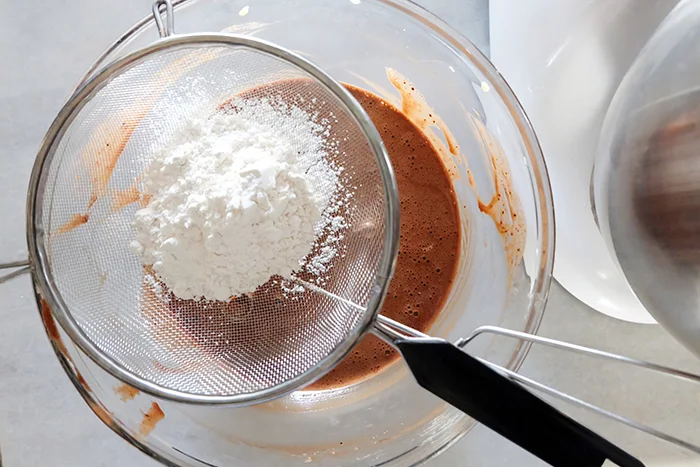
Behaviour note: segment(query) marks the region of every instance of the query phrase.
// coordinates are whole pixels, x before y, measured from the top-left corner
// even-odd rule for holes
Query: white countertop
[[[24,203],[31,164],[45,130],[78,79],[98,55],[115,38],[150,10],[151,0],[17,2],[12,0],[0,0],[0,139],[2,146],[0,153],[0,233],[3,261],[24,258]],[[153,466],[157,464],[114,434],[96,418],[75,391],[55,357],[41,324],[27,276],[0,286],[0,390],[0,449],[5,467],[60,466]],[[534,348],[525,362],[523,373],[592,402],[700,443],[700,388],[635,369],[543,348]],[[540,334],[700,372],[700,363],[656,325],[635,325],[613,320],[588,309],[555,283]],[[433,462],[431,466],[537,466],[543,464],[479,426],[464,439]],[[575,409],[568,412],[648,462],[698,458],[665,443]],[[488,16],[485,0],[468,0],[462,8],[450,0],[425,0],[420,3],[437,13],[483,48],[487,49]]]

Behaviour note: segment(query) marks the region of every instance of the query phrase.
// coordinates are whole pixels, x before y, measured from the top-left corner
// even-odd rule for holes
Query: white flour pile
[[[145,265],[151,265],[158,277],[177,297],[227,300],[233,296],[251,292],[275,275],[286,277],[303,266],[301,262],[311,251],[317,236],[330,227],[333,239],[344,226],[341,218],[327,215],[338,194],[340,169],[330,166],[325,156],[322,134],[326,129],[312,121],[308,113],[296,108],[281,108],[266,101],[248,100],[235,103],[236,112],[218,113],[210,118],[190,122],[168,147],[158,153],[142,177],[145,193],[152,195],[148,206],[136,212],[134,224],[137,236],[131,247]],[[336,251],[331,243],[322,246],[320,259],[310,259],[309,264],[326,264]]]

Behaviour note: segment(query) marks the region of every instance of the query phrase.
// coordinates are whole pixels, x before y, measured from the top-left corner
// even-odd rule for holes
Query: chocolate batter
[[[450,291],[457,267],[460,247],[460,220],[457,202],[449,175],[432,143],[403,113],[379,97],[361,89],[346,85],[367,112],[379,131],[386,146],[397,178],[400,200],[401,234],[397,266],[381,313],[421,331],[427,331],[440,312]],[[313,301],[329,300],[317,294],[305,294],[304,299],[293,302],[283,299],[283,293],[277,281],[272,280],[251,294],[235,298],[228,302],[199,302],[175,298],[163,284],[156,285],[152,272],[146,267],[144,278],[143,316],[150,321],[156,339],[163,338],[162,344],[177,353],[195,346],[231,362],[236,368],[238,356],[272,356],[283,339],[299,320],[319,321],[323,308]],[[348,386],[378,373],[398,358],[397,351],[377,338],[369,334],[330,373],[306,389],[319,390]],[[256,310],[260,306],[267,308],[274,317],[261,326]],[[301,81],[293,83],[299,96],[314,89],[309,82]],[[251,96],[277,92],[278,88],[274,84],[250,91]],[[362,196],[374,196],[370,193],[357,192],[354,199],[358,202]],[[164,367],[162,371],[188,371],[184,368],[169,370]],[[219,106],[222,110],[231,104],[227,102]],[[202,362],[192,361],[193,368]]]
[[[401,234],[398,261],[381,314],[424,332],[428,331],[440,312],[450,292],[457,268],[460,249],[460,219],[456,196],[448,173],[437,152],[421,130],[417,127],[399,110],[375,94],[352,86],[346,85],[368,114],[378,130],[388,151],[397,179],[400,201]],[[397,359],[399,355],[395,349],[373,335],[367,335],[335,369],[306,389],[319,390],[348,386],[379,372]]]

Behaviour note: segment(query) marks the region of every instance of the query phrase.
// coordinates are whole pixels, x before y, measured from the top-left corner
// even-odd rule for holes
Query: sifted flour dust
[[[302,262],[311,252],[317,235],[329,225],[342,227],[340,221],[323,217],[338,191],[340,170],[330,165],[325,158],[322,133],[325,129],[313,121],[307,113],[297,108],[287,107],[257,99],[235,102],[235,111],[218,113],[209,118],[189,122],[169,146],[158,153],[142,177],[145,193],[152,195],[148,206],[136,212],[134,224],[136,235],[131,247],[145,265],[151,265],[158,277],[177,297],[222,300],[253,291],[274,276],[289,277],[292,272],[307,266]],[[322,247],[323,258],[309,260],[321,265],[334,254],[334,245],[328,244]]]

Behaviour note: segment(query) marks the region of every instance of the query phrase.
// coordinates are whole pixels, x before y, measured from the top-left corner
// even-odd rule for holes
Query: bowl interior
[[[442,150],[460,203],[463,236],[458,275],[450,296],[431,333],[454,341],[483,325],[498,325],[525,332],[536,332],[542,315],[552,269],[553,235],[552,204],[544,162],[531,129],[512,93],[487,60],[469,43],[427,12],[406,1],[354,0],[308,0],[293,2],[259,0],[250,5],[238,0],[190,0],[177,3],[175,10],[175,33],[224,31],[256,36],[279,44],[313,61],[339,81],[368,89],[395,105],[422,109],[411,115],[418,124],[424,114],[436,115],[443,123],[424,128]],[[424,460],[454,441],[473,425],[472,420],[418,388],[401,360],[379,375],[353,386],[332,391],[300,392],[267,404],[238,409],[198,407],[169,403],[144,395],[122,402],[117,381],[100,369],[68,342],[62,351],[75,365],[66,367],[91,401],[109,412],[111,427],[151,454],[181,465],[301,465],[313,461],[320,465],[410,465]],[[511,369],[518,369],[528,349],[515,341],[482,336],[468,346],[469,352]],[[145,19],[107,51],[83,79],[108,62],[158,39],[155,24]],[[141,431],[144,414],[155,401],[166,415],[146,438]]]

